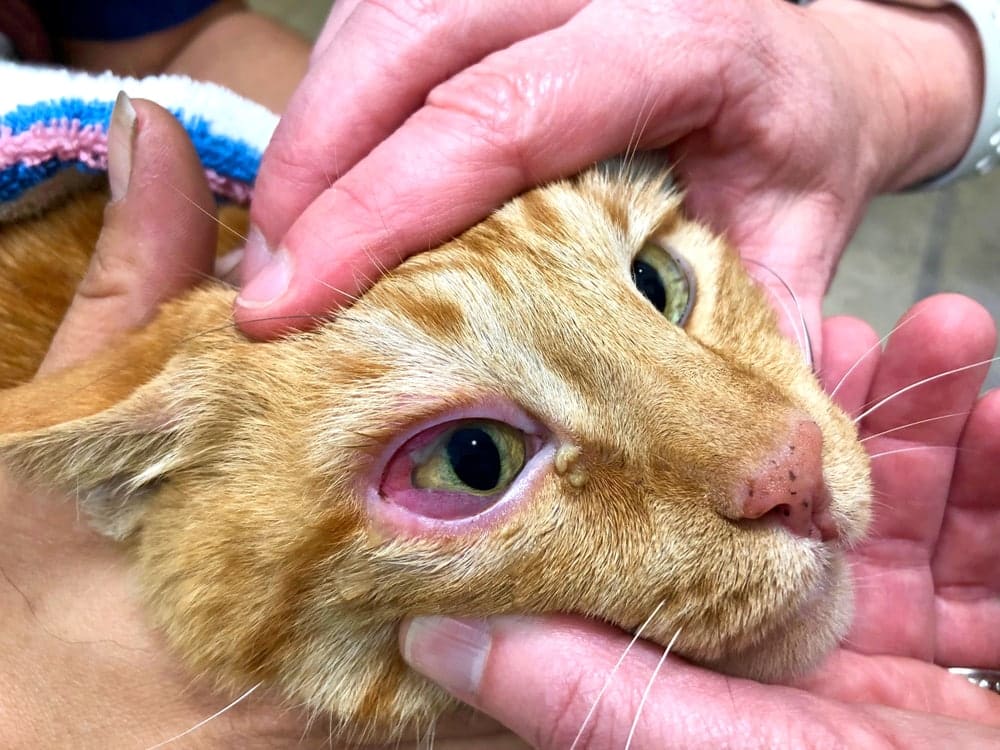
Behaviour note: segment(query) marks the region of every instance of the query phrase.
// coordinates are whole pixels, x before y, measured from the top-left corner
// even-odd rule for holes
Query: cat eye
[[[655,242],[647,241],[633,260],[631,274],[634,284],[642,295],[671,322],[678,325],[683,325],[689,316],[694,300],[694,289],[693,278],[686,265],[666,249]]]
[[[480,416],[471,416],[442,421],[415,432],[391,453],[381,470],[377,493],[380,501],[375,511],[397,529],[432,528],[438,523],[471,522],[488,515],[492,509],[503,506],[517,487],[529,463],[537,456],[542,445],[542,434],[532,420],[503,407],[489,407],[495,412],[509,411],[510,419]]]
[[[524,435],[508,424],[491,420],[468,420],[455,423],[434,440],[413,455],[412,486],[419,489],[458,492],[480,495],[493,495],[507,488],[524,466],[526,453]]]

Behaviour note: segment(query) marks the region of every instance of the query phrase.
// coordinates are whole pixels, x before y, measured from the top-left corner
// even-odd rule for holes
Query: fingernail
[[[108,142],[108,176],[112,203],[123,199],[129,187],[132,165],[132,157],[136,127],[136,112],[130,99],[124,91],[120,91],[118,95],[112,112],[107,136]]]
[[[453,693],[462,696],[473,696],[477,694],[492,641],[490,627],[485,621],[431,616],[414,618],[407,626],[402,647],[403,659],[415,669]]]
[[[275,254],[268,244],[262,232],[257,226],[252,224],[248,231],[246,244],[244,248],[242,275],[245,285],[262,271],[265,266],[272,260]]]
[[[237,304],[247,308],[259,308],[268,306],[282,296],[288,289],[292,275],[291,256],[283,249],[276,252],[257,274],[244,286],[237,299]],[[244,254],[244,263],[248,262],[247,255],[248,249]]]

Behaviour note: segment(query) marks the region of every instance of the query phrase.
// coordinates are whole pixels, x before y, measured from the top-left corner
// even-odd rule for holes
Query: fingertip
[[[287,293],[294,273],[291,256],[285,249],[280,249],[264,262],[263,266],[249,279],[237,298],[237,305],[247,310],[258,311],[271,307]],[[260,259],[259,251],[249,244],[245,252],[245,263],[254,264]]]
[[[283,246],[273,254],[249,244],[245,252],[251,253],[250,266],[264,262],[258,272],[247,280],[234,305],[234,317],[240,329],[252,339],[270,340],[294,331],[309,330],[331,318],[335,311],[358,301],[362,292],[376,281],[379,269],[368,256],[351,261],[349,255],[339,254],[334,258],[322,247],[301,247],[296,252]]]
[[[832,394],[837,404],[849,413],[856,411],[863,402],[881,355],[878,335],[869,324],[858,318],[847,316],[838,316],[824,320],[822,328],[825,343],[820,378],[825,390]]]
[[[926,319],[917,326],[933,326],[936,337],[940,337],[942,341],[960,341],[972,352],[991,352],[995,349],[997,341],[996,323],[991,314],[984,306],[972,298],[957,293],[940,293],[921,300],[914,304],[901,319],[899,327],[918,317]],[[921,331],[910,335],[920,335]]]
[[[492,645],[492,629],[489,622],[481,620],[431,616],[423,616],[410,619],[401,630],[399,638],[402,657],[410,666],[465,701],[475,703]]]

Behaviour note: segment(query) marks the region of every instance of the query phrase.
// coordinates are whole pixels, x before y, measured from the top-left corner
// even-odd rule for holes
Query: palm
[[[855,624],[843,647],[819,673],[806,681],[814,690],[843,699],[871,701],[874,692],[885,703],[924,709],[918,702],[933,694],[936,711],[962,710],[970,695],[965,684],[933,665],[1000,667],[1000,652],[992,636],[1000,613],[1000,552],[991,542],[1000,526],[1000,491],[990,476],[1000,456],[1000,393],[976,400],[986,367],[975,367],[918,387],[876,409],[862,420],[861,434],[871,455],[876,507],[870,540],[852,554],[857,590]],[[942,297],[923,302],[894,336],[879,362],[864,363],[845,379],[836,396],[847,412],[855,414],[913,382],[990,357],[995,343],[994,325],[979,307],[956,297]],[[835,339],[853,325],[837,320],[827,324],[827,336],[838,352],[830,350],[824,364],[834,384],[862,352],[846,355],[861,342]]]

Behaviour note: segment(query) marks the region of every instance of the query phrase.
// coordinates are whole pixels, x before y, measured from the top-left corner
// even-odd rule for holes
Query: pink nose
[[[822,433],[814,421],[804,419],[795,423],[780,447],[763,461],[734,496],[736,514],[743,519],[764,519],[781,525],[797,536],[825,540],[835,538],[837,531],[829,512],[830,497],[823,478],[822,455]]]

